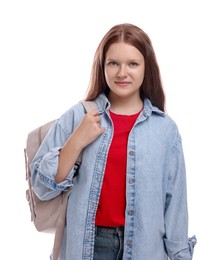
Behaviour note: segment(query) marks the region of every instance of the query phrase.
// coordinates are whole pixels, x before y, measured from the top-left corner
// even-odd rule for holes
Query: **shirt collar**
[[[145,116],[149,116],[153,113],[155,113],[161,116],[165,116],[165,112],[164,112],[157,107],[152,105],[151,101],[147,98],[145,98],[144,101],[144,106],[143,113]]]
[[[152,105],[151,101],[147,98],[144,99],[144,104],[143,113],[145,116],[149,116],[153,113],[155,113],[161,116],[165,116],[165,113],[157,107]],[[99,111],[99,112],[101,115],[104,111],[109,109],[110,107],[110,103],[108,99],[104,93],[102,95],[101,93],[97,99],[96,98],[96,103],[98,107]]]

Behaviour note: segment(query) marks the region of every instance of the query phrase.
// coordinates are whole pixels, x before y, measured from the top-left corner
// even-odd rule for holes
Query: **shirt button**
[[[134,179],[129,179],[129,184],[133,184],[134,183]]]
[[[131,246],[132,242],[131,240],[127,240],[126,243],[126,245]]]
[[[135,213],[134,212],[133,210],[129,210],[128,213],[129,216],[131,216]]]
[[[129,154],[130,156],[134,156],[135,154],[135,152],[134,151],[130,151]]]

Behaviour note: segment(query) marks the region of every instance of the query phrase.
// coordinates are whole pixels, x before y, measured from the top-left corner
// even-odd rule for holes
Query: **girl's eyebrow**
[[[117,59],[107,58],[105,59],[108,61],[113,61]]]
[[[119,61],[119,59],[108,58],[104,59],[109,62],[112,61]],[[129,59],[128,62],[140,62],[140,60],[138,59]]]

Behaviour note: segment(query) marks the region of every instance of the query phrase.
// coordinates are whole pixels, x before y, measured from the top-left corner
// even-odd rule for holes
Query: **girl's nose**
[[[127,75],[127,71],[126,66],[122,65],[119,67],[119,69],[117,75],[119,78],[125,78]]]

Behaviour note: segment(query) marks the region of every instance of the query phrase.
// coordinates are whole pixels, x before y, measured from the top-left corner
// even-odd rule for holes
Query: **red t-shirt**
[[[110,115],[114,125],[114,133],[111,145],[108,154],[105,172],[100,197],[99,203],[96,215],[95,224],[98,226],[104,226],[111,227],[124,226],[125,220],[126,194],[126,175],[127,153],[127,146],[129,133],[133,126],[140,112],[136,114],[132,115],[122,115],[116,114],[110,111]]]

